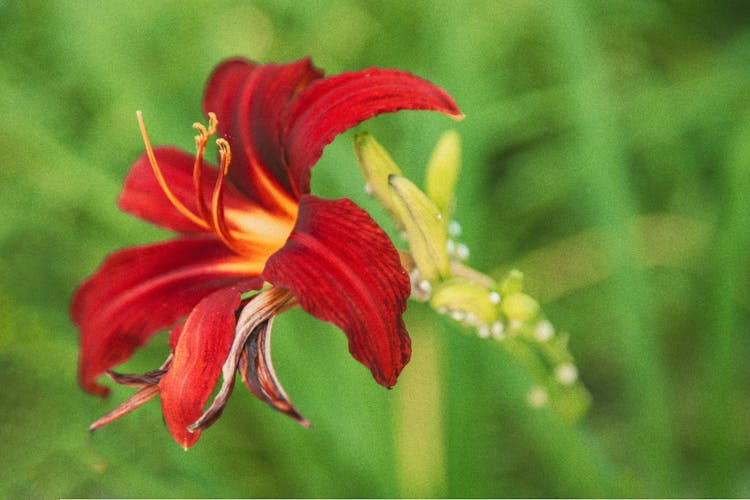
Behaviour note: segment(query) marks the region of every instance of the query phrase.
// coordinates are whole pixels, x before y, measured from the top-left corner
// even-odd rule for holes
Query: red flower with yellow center
[[[410,356],[410,341],[401,318],[411,286],[391,241],[366,212],[347,199],[329,200],[310,195],[310,170],[334,136],[377,114],[405,109],[436,110],[457,118],[461,114],[453,100],[438,87],[409,73],[375,68],[326,77],[306,59],[284,65],[259,65],[243,59],[229,59],[211,74],[203,101],[209,127],[198,125],[197,154],[193,156],[172,147],[152,148],[139,114],[146,152],[132,167],[119,200],[120,209],[179,234],[169,241],[120,250],[108,256],[97,271],[80,285],[72,300],[72,319],[80,330],[79,381],[86,390],[103,396],[109,390],[96,381],[105,372],[118,383],[141,387],[134,396],[91,426],[97,429],[159,395],[166,424],[175,440],[186,448],[195,444],[202,430],[219,417],[238,372],[251,391],[262,400],[306,425],[276,380],[270,357],[270,330],[275,315],[297,304],[314,317],[336,324],[347,335],[352,356],[369,368],[378,383],[391,388]],[[123,375],[111,371],[159,331],[170,327],[171,355],[160,369],[141,375]],[[208,167],[202,155],[211,135],[218,134],[219,168]],[[209,409],[204,408],[223,373],[223,384]]]

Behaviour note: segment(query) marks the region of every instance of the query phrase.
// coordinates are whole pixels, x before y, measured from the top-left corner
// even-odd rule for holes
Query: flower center
[[[196,210],[187,207],[171,190],[159,166],[147,133],[141,112],[137,111],[137,115],[149,162],[159,185],[168,199],[179,212],[201,228],[214,232],[226,246],[241,255],[256,255],[264,247],[269,256],[284,243],[294,224],[295,214],[286,214],[282,217],[255,210],[252,214],[240,214],[235,210],[232,219],[236,228],[232,228],[228,225],[223,196],[225,183],[224,178],[228,173],[231,160],[231,149],[229,143],[223,138],[215,139],[219,155],[219,171],[210,199],[210,206],[207,205],[204,190],[203,174],[205,167],[203,158],[208,139],[216,133],[218,121],[214,113],[208,112],[208,127],[196,122],[192,125],[199,133],[195,136],[196,152],[192,175]],[[262,241],[252,236],[251,232],[241,231],[245,226],[253,227],[258,236],[263,235]],[[245,220],[248,215],[250,220]]]

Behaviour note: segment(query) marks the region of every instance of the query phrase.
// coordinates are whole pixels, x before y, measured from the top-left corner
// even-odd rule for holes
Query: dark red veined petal
[[[142,219],[165,228],[185,233],[211,231],[194,223],[179,211],[169,200],[159,184],[145,152],[133,165],[124,183],[123,190],[117,203],[121,209]],[[196,199],[193,177],[194,156],[173,147],[157,147],[154,151],[159,167],[170,190],[182,204],[194,214],[199,215]],[[258,206],[252,203],[230,184],[224,186],[223,197],[226,210],[234,209],[250,213],[258,210]],[[207,164],[202,173],[201,179],[203,197],[206,205],[210,207],[212,192],[217,179],[218,170]]]
[[[247,77],[258,65],[253,62],[241,57],[235,57],[223,61],[215,68],[210,76],[206,85],[203,102],[203,109],[206,116],[210,112],[214,112],[219,120],[219,131],[229,132],[235,113],[233,109],[239,88]]]
[[[229,174],[234,183],[252,199],[256,200],[269,210],[289,213],[296,208],[295,197],[282,156],[281,139],[281,118],[290,100],[311,81],[321,77],[322,73],[312,65],[309,59],[283,64],[254,65],[248,61],[233,59],[217,67],[209,81],[204,101],[205,112],[213,111],[218,117],[220,135],[228,140],[232,150],[232,161]]]
[[[410,290],[409,277],[401,266],[398,253],[387,236],[366,212],[347,199],[326,200],[305,194],[301,199],[299,215],[296,225],[286,245],[269,259],[263,274],[264,278],[275,285],[289,289],[295,296],[303,309],[317,318],[334,323],[347,334],[351,355],[371,370],[377,382],[387,387],[394,386],[398,375],[410,358],[410,340],[403,324],[402,316]]]
[[[120,250],[108,256],[96,272],[80,285],[73,297],[71,307],[72,320],[80,329],[79,381],[87,391],[103,395],[109,390],[96,382],[97,377],[109,369],[127,360],[135,350],[145,344],[157,331],[174,325],[177,320],[185,316],[205,296],[249,277],[257,276],[262,269],[265,258],[254,261],[234,254],[218,241],[210,237],[197,236],[176,239],[165,242]]]
[[[407,109],[414,110],[430,110],[442,112],[459,119],[462,114],[453,100],[444,90],[423,79],[402,71],[371,68],[365,70],[337,75],[313,82],[303,91],[298,94],[285,115],[283,128],[284,142],[290,173],[299,193],[309,193],[310,170],[321,155],[323,148],[333,140],[335,136],[369,118],[384,113]]]
[[[190,313],[183,327],[174,351],[173,359],[168,371],[159,382],[162,409],[167,426],[174,439],[186,449],[193,445],[200,436],[200,431],[191,432],[186,428],[201,416],[203,408],[217,383],[221,374],[221,370],[234,338],[236,319],[236,312],[240,305],[241,295],[251,283],[247,282],[219,290],[201,300]]]

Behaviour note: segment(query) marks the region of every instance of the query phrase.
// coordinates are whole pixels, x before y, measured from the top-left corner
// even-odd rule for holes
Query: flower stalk
[[[460,226],[452,217],[455,201],[455,188],[460,170],[460,137],[451,130],[440,138],[427,166],[424,192],[403,176],[400,169],[387,152],[371,135],[364,133],[355,137],[355,152],[371,194],[383,205],[408,244],[408,249],[400,250],[402,264],[409,273],[412,283],[412,299],[426,303],[437,313],[444,315],[505,351],[529,372],[532,382],[527,394],[527,403],[534,408],[550,407],[569,420],[575,420],[584,414],[590,403],[590,395],[579,379],[575,361],[568,348],[568,335],[557,331],[545,315],[538,302],[524,290],[523,273],[514,269],[499,281],[466,265],[468,247],[456,240],[460,235]]]

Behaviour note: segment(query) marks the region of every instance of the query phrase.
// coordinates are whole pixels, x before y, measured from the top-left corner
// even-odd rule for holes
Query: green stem
[[[724,198],[727,202],[723,211],[713,260],[715,272],[712,286],[714,304],[711,327],[705,339],[706,363],[704,367],[707,399],[706,404],[704,445],[707,449],[708,462],[705,494],[714,497],[730,497],[739,494],[735,489],[740,472],[742,437],[735,432],[741,419],[737,401],[736,387],[740,387],[740,371],[744,358],[743,345],[744,327],[741,318],[741,309],[736,299],[745,287],[745,282],[737,277],[743,276],[750,235],[747,229],[750,225],[750,206],[746,197],[750,189],[750,171],[747,167],[750,156],[750,127],[745,127],[735,141],[736,148],[728,163],[724,178]]]

